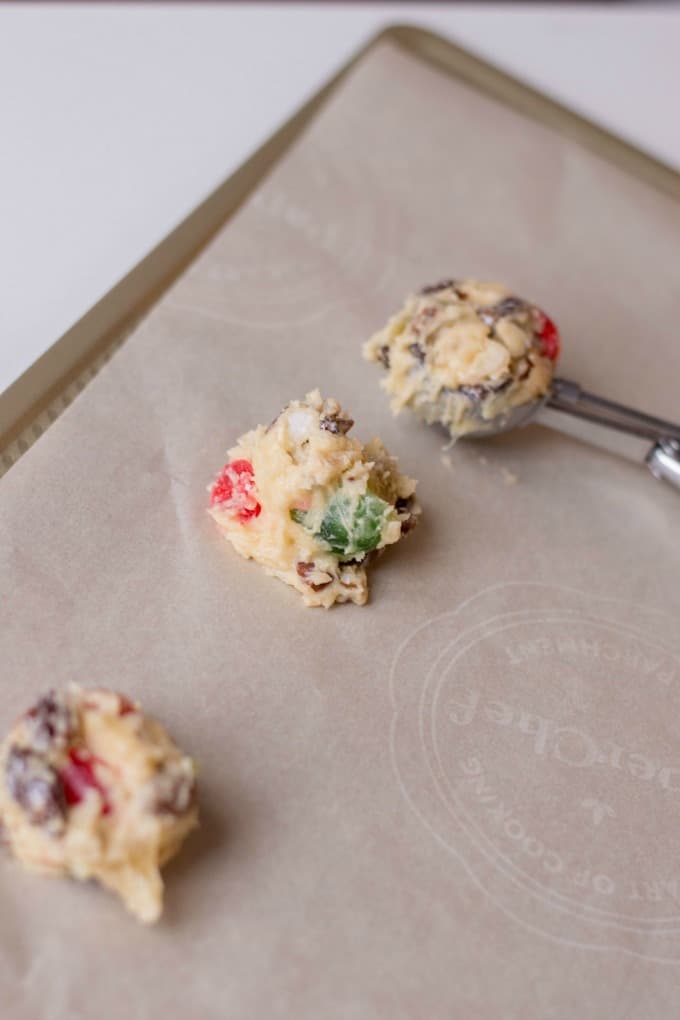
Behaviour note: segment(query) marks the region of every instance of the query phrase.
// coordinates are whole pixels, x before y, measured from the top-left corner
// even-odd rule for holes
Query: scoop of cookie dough
[[[142,922],[155,922],[161,914],[163,889],[160,867],[178,852],[185,837],[197,824],[194,763],[177,748],[161,725],[142,714],[139,707],[120,694],[106,690],[86,690],[72,684],[66,691],[47,693],[18,720],[0,748],[0,819],[13,854],[27,869],[55,875],[68,875],[83,880],[94,878],[120,896],[129,910]]]
[[[538,307],[517,296],[503,285],[472,280],[449,280],[424,288],[420,293],[410,296],[401,310],[363,346],[365,359],[380,363],[387,370],[382,385],[391,397],[394,413],[406,406],[430,424],[437,422],[448,428],[453,438],[473,432],[495,431],[501,420],[515,408],[541,398],[548,393],[559,351],[559,334],[554,324]]]
[[[415,501],[415,481],[399,473],[396,459],[390,456],[377,438],[365,445],[348,434],[354,423],[336,399],[323,399],[317,389],[301,400],[289,403],[269,426],[260,426],[242,436],[228,454],[229,461],[210,488],[210,511],[225,536],[242,556],[256,560],[267,572],[299,590],[306,605],[330,607],[334,602],[366,603],[367,596],[366,564],[381,549],[396,542],[415,526],[420,510]]]

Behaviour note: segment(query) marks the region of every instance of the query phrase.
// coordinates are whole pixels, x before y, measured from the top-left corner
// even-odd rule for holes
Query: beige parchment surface
[[[676,1017],[680,1006],[680,590],[680,505],[677,494],[632,465],[537,428],[480,446],[460,444],[442,464],[442,436],[405,417],[393,420],[359,346],[412,288],[456,273],[504,280],[551,311],[565,335],[562,371],[596,391],[678,418],[680,212],[673,202],[584,151],[385,44],[364,59],[288,156],[77,400],[0,483],[0,720],[3,730],[41,689],[69,681],[116,686],[140,699],[200,761],[204,827],[167,871],[167,914],[156,929],[139,928],[111,897],[93,887],[27,876],[7,856],[0,859],[0,1014],[13,1020],[207,1018],[549,1019]],[[315,385],[346,402],[362,438],[378,433],[420,483],[421,527],[375,567],[369,606],[306,611],[295,593],[233,554],[205,512],[206,486],[236,437]]]

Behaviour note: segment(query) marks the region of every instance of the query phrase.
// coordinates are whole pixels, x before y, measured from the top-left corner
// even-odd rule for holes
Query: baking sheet
[[[429,1017],[671,1015],[679,1003],[680,924],[677,727],[680,674],[677,622],[680,534],[677,495],[634,466],[536,428],[483,445],[459,445],[442,460],[443,437],[406,418],[392,419],[358,347],[413,287],[453,274],[503,279],[550,310],[566,338],[562,371],[611,396],[674,417],[680,352],[669,325],[678,319],[679,211],[674,201],[612,165],[384,43],[364,58],[286,158],[81,395],[0,483],[2,722],[5,727],[40,688],[70,681],[118,686],[139,697],[201,761],[204,826],[168,871],[167,917],[156,930],[140,929],[104,892],[24,875],[7,859],[0,864],[0,977],[5,1011],[13,1017]],[[346,402],[363,437],[378,433],[420,483],[422,527],[375,567],[370,606],[315,611],[222,543],[205,511],[205,487],[235,437],[314,385]]]

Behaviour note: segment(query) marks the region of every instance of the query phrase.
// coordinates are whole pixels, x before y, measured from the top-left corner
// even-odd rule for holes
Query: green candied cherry
[[[380,543],[384,527],[394,509],[392,505],[370,492],[356,497],[349,496],[340,489],[329,501],[319,528],[315,535],[322,542],[336,555],[349,558],[363,554],[377,547]],[[290,511],[292,519],[301,525],[306,526],[307,511],[294,509]]]

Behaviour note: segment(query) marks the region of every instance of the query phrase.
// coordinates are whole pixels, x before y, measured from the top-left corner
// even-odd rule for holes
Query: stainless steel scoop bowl
[[[533,422],[539,423],[646,465],[656,478],[667,481],[680,489],[680,425],[675,424],[585,391],[577,383],[562,379],[554,379],[549,392],[545,397],[511,409],[509,413],[485,420],[478,411],[480,430],[467,431],[462,438],[487,438]]]
[[[470,438],[475,439],[487,438],[514,430],[536,420],[537,415],[545,405],[548,398],[547,396],[513,407],[507,412],[487,419],[482,415],[480,405],[475,404],[466,412],[468,416],[475,419],[479,425],[478,429],[466,429],[459,437],[466,439]]]

